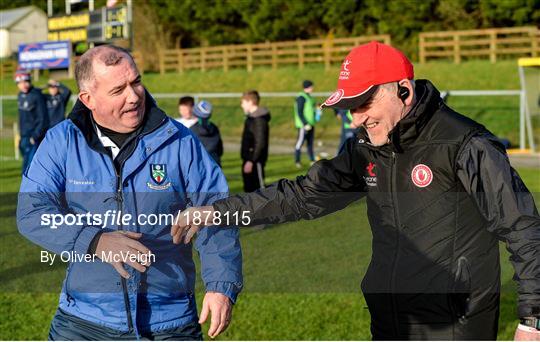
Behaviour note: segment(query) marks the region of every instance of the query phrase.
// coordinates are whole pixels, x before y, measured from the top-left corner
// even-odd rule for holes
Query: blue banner
[[[46,42],[42,42],[27,44],[20,44],[19,47],[18,62],[21,69],[53,69],[68,68],[70,64],[71,52],[71,45],[70,41],[50,41]]]

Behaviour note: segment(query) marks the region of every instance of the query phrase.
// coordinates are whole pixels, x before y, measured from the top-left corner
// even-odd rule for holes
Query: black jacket
[[[221,165],[221,159],[220,159],[223,154],[223,145],[219,129],[215,124],[206,119],[199,119],[199,122],[189,128],[199,139],[207,151],[218,165]]]
[[[417,104],[389,135],[391,143],[382,147],[373,147],[364,131],[358,139],[349,139],[346,146],[335,159],[316,162],[306,175],[293,181],[284,179],[254,193],[237,195],[213,204],[219,212],[250,211],[253,225],[316,218],[336,211],[363,197],[367,197],[368,216],[373,235],[372,259],[361,286],[372,317],[372,332],[375,338],[392,339],[496,339],[500,285],[500,269],[498,239],[505,241],[516,273],[515,278],[518,282],[518,313],[521,317],[540,314],[540,219],[533,198],[514,169],[510,165],[504,149],[495,137],[482,126],[448,108],[440,99],[440,94],[429,81],[418,80],[416,84]]]
[[[71,90],[62,84],[60,84],[58,94],[56,95],[45,94],[47,106],[49,122],[49,128],[54,126],[65,119],[65,112],[69,99],[71,95]]]
[[[248,114],[245,121],[241,145],[241,158],[245,161],[251,161],[257,163],[265,164],[268,158],[269,136],[269,122],[271,118],[269,110],[263,107],[260,107],[253,113]]]

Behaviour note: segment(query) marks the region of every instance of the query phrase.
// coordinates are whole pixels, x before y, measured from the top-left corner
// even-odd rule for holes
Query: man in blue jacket
[[[15,76],[15,81],[19,90],[18,99],[19,122],[20,136],[19,148],[23,159],[22,172],[28,168],[38,146],[45,134],[48,127],[48,119],[45,98],[39,89],[33,87],[30,74],[25,72],[18,72]]]
[[[35,156],[35,161],[23,175],[17,211],[18,228],[23,235],[46,250],[54,252],[64,261],[70,261],[60,296],[59,307],[50,327],[49,340],[202,339],[200,324],[211,314],[210,337],[214,337],[226,329],[231,319],[232,306],[242,287],[242,258],[237,227],[222,230],[211,228],[201,230],[195,245],[201,260],[201,272],[206,292],[199,321],[194,297],[195,271],[191,246],[176,246],[170,235],[171,218],[182,208],[211,203],[227,195],[228,187],[223,174],[201,144],[187,129],[160,110],[143,86],[134,61],[127,51],[117,47],[104,45],[88,50],[80,59],[76,68],[76,78],[79,89],[78,100],[67,120],[50,129]]]
[[[65,111],[69,100],[71,95],[71,90],[63,84],[55,80],[51,79],[47,84],[49,94],[46,94],[46,100],[48,113],[49,123],[49,128],[54,126],[65,119]]]

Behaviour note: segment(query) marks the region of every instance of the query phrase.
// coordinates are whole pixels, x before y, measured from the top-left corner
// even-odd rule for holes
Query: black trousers
[[[138,339],[134,331],[123,332],[89,322],[58,309],[51,324],[48,339],[52,341],[58,340],[62,341],[69,340],[127,340],[136,340]],[[146,332],[140,334],[139,339],[146,340],[202,340],[201,326],[197,321],[184,326],[155,332]]]
[[[242,165],[242,174],[244,185],[244,192],[252,192],[260,188],[265,188],[264,181],[264,164],[258,162],[253,164],[253,168],[251,173],[247,174],[244,171],[244,166],[246,162],[245,160]]]
[[[303,127],[298,129],[298,135],[297,140],[295,146],[295,162],[299,164],[301,157],[301,148],[305,141],[307,141],[307,151],[310,162],[315,160],[313,147],[314,137],[314,133],[315,127],[308,131],[306,131]]]

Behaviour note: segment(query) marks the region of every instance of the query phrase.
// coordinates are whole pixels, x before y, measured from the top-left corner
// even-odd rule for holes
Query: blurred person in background
[[[189,128],[198,122],[198,118],[193,115],[193,109],[195,102],[193,97],[190,96],[180,97],[178,107],[180,118],[176,120],[181,123],[188,128]]]
[[[356,128],[353,127],[352,122],[352,116],[349,110],[344,109],[340,109],[334,108],[336,118],[341,122],[341,130],[340,143],[337,152],[341,150],[347,139],[354,137],[356,133]]]
[[[24,173],[30,164],[35,153],[49,126],[46,100],[40,89],[35,88],[32,84],[31,77],[29,73],[21,71],[16,73],[15,77],[15,81],[19,90],[18,97],[19,126],[20,136],[19,148],[23,159],[22,172]]]
[[[267,108],[259,106],[260,96],[256,90],[249,90],[244,93],[241,100],[241,106],[246,116],[245,120],[241,146],[242,172],[245,192],[252,192],[259,188],[264,187],[264,168],[268,157],[269,139],[269,122],[271,118],[269,110]]]
[[[191,131],[197,136],[207,151],[217,164],[221,166],[221,157],[223,154],[223,144],[219,129],[215,124],[210,121],[213,109],[210,102],[202,100],[193,108],[193,112],[195,115],[196,123],[190,126]]]
[[[49,123],[49,128],[54,126],[65,119],[65,111],[69,100],[71,95],[71,90],[63,84],[55,80],[50,79],[47,84],[49,94],[45,94],[46,102],[47,106]]]
[[[314,126],[316,122],[316,103],[311,94],[313,91],[313,82],[309,80],[306,80],[302,82],[303,90],[296,98],[294,107],[295,113],[295,126],[298,132],[297,139],[295,146],[295,164],[299,169],[301,166],[301,149],[305,141],[307,141],[307,152],[311,163],[315,162],[314,150],[313,152],[314,132]]]

